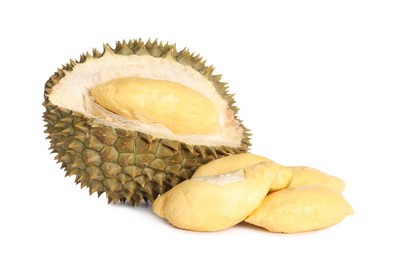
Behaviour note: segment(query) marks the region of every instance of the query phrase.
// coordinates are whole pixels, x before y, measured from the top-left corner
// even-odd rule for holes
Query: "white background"
[[[401,1],[205,1],[155,1],[4,1],[0,3],[1,124],[0,237],[0,259],[230,259],[236,257],[252,259],[364,259],[370,257],[385,259],[402,259],[403,205],[402,172],[403,148],[403,106],[401,90],[403,86],[403,10]],[[344,194],[356,212],[336,226],[320,231],[293,235],[275,234],[243,224],[222,232],[200,233],[178,230],[152,214],[150,206],[132,207],[121,205],[107,205],[105,197],[88,196],[88,190],[75,185],[73,178],[66,178],[48,151],[49,144],[43,132],[42,107],[44,83],[62,64],[79,57],[80,53],[120,40],[140,37],[145,40],[149,38],[177,44],[178,50],[186,47],[204,57],[228,83],[241,109],[239,115],[253,132],[252,152],[286,165],[309,165],[342,178],[348,183]]]

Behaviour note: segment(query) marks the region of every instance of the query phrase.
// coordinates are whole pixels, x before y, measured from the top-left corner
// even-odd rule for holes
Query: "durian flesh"
[[[52,88],[49,98],[53,104],[82,114],[95,119],[96,123],[102,124],[126,130],[143,132],[158,138],[164,138],[176,140],[192,145],[225,146],[237,147],[241,145],[244,130],[234,116],[234,112],[230,109],[227,102],[219,95],[212,82],[190,66],[184,66],[168,56],[164,58],[156,58],[149,55],[133,55],[125,56],[116,54],[107,48],[104,54],[100,59],[89,59],[84,63],[76,65],[73,70],[60,80],[57,85]],[[115,107],[125,103],[130,105],[119,109],[118,113],[106,105],[106,103]],[[212,131],[203,131],[203,127],[207,122],[207,128],[213,128]],[[202,124],[199,130],[198,124]]]
[[[126,118],[137,120],[147,124],[153,124],[158,123],[164,126],[174,134],[185,135],[201,135],[214,133],[218,133],[220,129],[217,110],[212,102],[203,95],[189,88],[180,84],[165,80],[156,80],[134,77],[130,78],[120,78],[112,80],[97,86],[90,91],[96,103],[113,112]]]
[[[183,180],[189,179],[199,166],[218,158],[247,151],[249,144],[249,135],[236,116],[237,109],[231,94],[227,94],[227,87],[220,80],[221,76],[212,74],[213,68],[205,65],[201,58],[184,50],[177,52],[174,45],[138,40],[116,44],[116,49],[105,44],[103,54],[94,49],[93,54],[82,55],[79,61],[72,61],[59,70],[47,81],[45,89],[45,110],[46,132],[50,140],[52,152],[57,154],[55,158],[61,163],[67,175],[76,177],[76,183],[80,183],[82,187],[89,187],[91,193],[96,192],[100,195],[105,192],[110,202],[124,201],[136,205],[142,200],[153,200],[160,194],[168,190]]]

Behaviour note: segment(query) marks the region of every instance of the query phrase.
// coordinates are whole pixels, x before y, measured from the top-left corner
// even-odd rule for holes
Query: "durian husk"
[[[221,75],[213,75],[214,67],[206,66],[206,62],[198,55],[191,53],[186,49],[178,52],[175,45],[159,43],[155,41],[130,40],[116,43],[115,49],[105,44],[102,52],[93,48],[92,55],[88,53],[81,55],[79,60],[71,60],[51,76],[46,83],[44,96],[45,100],[43,104],[46,109],[43,116],[47,137],[50,141],[50,150],[56,154],[55,158],[65,171],[67,176],[75,176],[75,182],[83,188],[88,186],[90,194],[96,193],[100,195],[105,193],[109,203],[124,202],[133,205],[137,205],[142,201],[154,201],[158,195],[167,191],[179,183],[191,177],[198,167],[215,159],[248,151],[250,136],[249,130],[241,124],[244,131],[243,139],[238,147],[220,146],[191,145],[168,139],[156,138],[145,133],[120,129],[109,126],[94,123],[94,119],[89,118],[78,112],[56,106],[50,102],[48,95],[53,87],[64,77],[66,72],[74,70],[76,64],[85,63],[87,59],[99,58],[109,51],[119,55],[150,55],[154,57],[164,57],[168,56],[179,63],[190,66],[212,82],[216,90],[227,103],[229,108],[233,111],[236,119],[241,122],[236,115],[238,109],[234,104],[233,95],[228,93],[226,83],[221,82]]]

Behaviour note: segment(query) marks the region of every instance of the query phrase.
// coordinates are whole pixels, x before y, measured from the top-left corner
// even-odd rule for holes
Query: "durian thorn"
[[[202,59],[203,58],[199,55],[201,54],[196,54],[198,55],[194,56],[194,53],[192,53],[193,57],[193,60],[197,62],[200,62],[198,61]]]
[[[149,49],[150,54],[155,57],[160,57],[162,53],[162,52],[158,43],[156,39],[151,45]]]
[[[214,156],[214,158],[218,158],[217,152],[216,151],[214,147],[206,147],[208,148],[208,152]]]
[[[128,45],[130,49],[134,49],[133,48],[135,44],[133,40],[131,38],[128,42]]]
[[[198,145],[197,150],[198,151],[204,160],[206,157],[206,147],[204,146],[199,146]]]
[[[113,49],[115,53],[119,53],[118,52],[122,47],[122,43],[119,41],[115,41],[115,48]]]
[[[146,42],[145,45],[146,47],[150,47],[152,44],[150,37],[149,37]]]
[[[81,182],[83,179],[84,181],[85,176],[82,174],[77,174],[75,180],[75,181],[77,184]]]
[[[74,123],[74,128],[82,132],[86,132],[88,129],[88,127],[86,123],[84,122],[80,122],[75,124]]]
[[[72,111],[68,109],[60,107],[57,109],[62,113],[67,115],[71,115]]]
[[[233,94],[225,94],[224,97],[225,99],[229,99],[232,100],[235,95]],[[236,102],[232,102],[233,104]]]
[[[123,45],[122,43],[119,50],[117,53],[117,54],[124,55],[132,55],[134,53],[133,50],[130,49],[128,45],[127,45],[125,41],[123,41]]]
[[[61,133],[67,135],[65,136],[73,135],[74,131],[75,130],[71,127],[70,127],[63,129],[61,132]]]
[[[111,203],[116,204],[120,201],[121,197],[118,193],[114,192],[109,192],[111,193],[107,193],[108,197],[107,195],[108,199],[108,203],[109,203],[113,202]]]
[[[155,182],[161,187],[163,186],[164,178],[165,177],[161,174],[155,174],[153,177],[153,181]]]
[[[92,194],[97,191],[100,192],[98,191],[103,191],[103,187],[101,183],[102,182],[96,181],[90,181],[90,184],[87,186],[89,186],[90,194]]]
[[[81,63],[84,63],[87,59],[87,58],[85,54],[81,54],[80,56],[80,60],[77,62]]]
[[[61,147],[65,145],[68,145],[69,143],[67,139],[63,139],[60,141],[56,142],[55,147]]]
[[[228,83],[226,82],[221,82],[218,84],[217,82],[217,87],[218,87],[225,90],[225,92],[227,92],[229,88],[228,85]]]
[[[80,185],[81,187],[80,188],[82,189],[86,187],[87,187],[87,183],[86,183],[83,181],[81,181]]]
[[[73,168],[75,167],[71,168],[70,169],[66,174],[66,176],[69,175],[67,176],[78,175],[79,173],[79,169],[77,168]]]
[[[131,197],[134,195],[130,193],[125,193],[124,196],[126,202],[130,202],[131,201]]]
[[[214,66],[209,66],[205,69],[204,76],[205,77],[210,80],[211,78],[212,80],[212,75],[214,70],[215,70]]]
[[[196,57],[193,57],[192,63],[192,67],[197,71],[199,72],[203,70],[205,67],[205,63],[203,63],[202,59],[203,58],[199,56],[201,55],[197,55]]]
[[[76,60],[71,59],[70,60],[70,64],[72,68],[78,63],[75,61]]]
[[[181,146],[180,142],[179,141],[171,140],[162,139],[160,142],[162,144],[165,146],[166,146],[176,151],[180,150]]]
[[[92,59],[92,58],[91,54],[87,51],[85,54],[86,60],[88,60]]]
[[[221,78],[222,78],[222,74],[217,74],[213,76],[213,81],[216,82],[220,82]]]
[[[165,51],[164,45],[161,40],[160,42],[159,40],[159,42],[158,46],[162,53],[163,52]]]
[[[126,203],[132,206],[135,206],[135,202],[130,198],[130,200],[127,200]]]
[[[49,95],[52,91],[52,88],[54,85],[49,79],[45,84],[45,100],[48,100],[48,93]],[[44,102],[43,105],[47,106],[46,105],[48,104]]]
[[[49,120],[51,121],[47,123],[52,123],[52,126],[57,119],[57,116],[51,114],[47,114],[47,115],[43,117],[47,120]]]
[[[56,133],[52,133],[52,137],[57,138],[61,138],[69,136],[68,135],[68,134],[61,132],[54,132]]]
[[[57,70],[58,78],[60,78],[64,77],[65,74],[63,69],[59,68]]]
[[[149,53],[146,48],[144,44],[145,43],[141,43],[139,49],[134,53],[137,55],[148,55]]]
[[[176,44],[172,44],[171,46],[168,42],[166,42],[163,48],[164,50],[168,50],[174,48],[176,48]]]
[[[194,146],[186,144],[184,144],[183,147],[188,150],[191,154],[194,154]]]
[[[152,188],[149,182],[148,184],[143,187],[143,190],[147,193],[145,194],[149,195],[149,198],[153,197],[152,195],[153,193]]]
[[[64,122],[71,123],[73,122],[73,118],[71,117],[65,117],[61,119],[60,122]]]
[[[176,59],[177,59],[178,62],[184,65],[186,65],[190,64],[190,60],[191,58],[190,54],[187,49],[183,49],[185,50],[180,51]]]
[[[138,40],[134,40],[132,50],[133,48],[134,53],[136,53],[136,49],[140,48],[138,47],[144,42],[140,39],[136,39]]]
[[[141,175],[135,178],[135,179],[138,184],[143,188],[144,188],[146,179],[147,178],[143,175]]]
[[[139,205],[141,201],[143,198],[142,194],[138,195],[140,196],[134,196],[134,203],[135,205]]]
[[[55,124],[54,127],[57,128],[65,128],[66,127],[66,123],[64,122],[59,122]]]
[[[93,54],[91,55],[95,58],[99,58],[102,57],[103,54],[99,52],[96,48],[93,48],[92,50]]]
[[[150,135],[143,134],[142,133],[140,137],[149,144],[153,142],[152,141],[154,140],[154,137]]]
[[[169,49],[163,56],[164,58],[174,61],[176,61],[176,57],[174,53],[175,51],[173,49]]]
[[[101,56],[101,57],[108,53],[109,54],[114,54],[114,52],[110,45],[108,44],[103,44],[103,52]]]
[[[62,66],[65,71],[66,74],[71,71],[72,71],[73,67],[70,61],[70,65],[69,63],[66,63],[66,64]]]

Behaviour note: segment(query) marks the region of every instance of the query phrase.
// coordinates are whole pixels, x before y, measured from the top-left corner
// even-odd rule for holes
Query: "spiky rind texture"
[[[157,138],[140,132],[117,129],[103,125],[95,124],[93,119],[86,117],[80,113],[59,107],[51,103],[48,96],[53,88],[64,76],[66,71],[72,71],[77,63],[83,63],[90,59],[102,57],[106,51],[111,51],[120,55],[151,55],[155,57],[163,57],[167,56],[184,65],[189,65],[213,83],[217,91],[228,104],[229,108],[236,114],[238,108],[234,106],[233,95],[228,94],[226,83],[220,82],[221,75],[213,75],[214,67],[205,65],[205,61],[198,55],[191,54],[187,49],[177,52],[175,45],[159,43],[155,41],[130,40],[129,42],[117,42],[115,49],[111,48],[108,44],[104,45],[103,52],[93,49],[92,56],[88,53],[80,55],[80,60],[71,60],[49,78],[45,86],[45,100],[43,104],[46,109],[43,116],[46,126],[45,132],[50,140],[50,149],[57,154],[55,158],[66,172],[66,176],[75,176],[75,182],[83,187],[89,187],[90,194],[97,192],[99,196],[105,192],[109,203],[125,202],[136,206],[142,201],[153,201],[158,196],[184,180],[189,179],[199,166],[220,157],[247,152],[250,144],[249,140],[250,134],[244,126],[244,136],[239,147],[188,145],[177,141]]]

